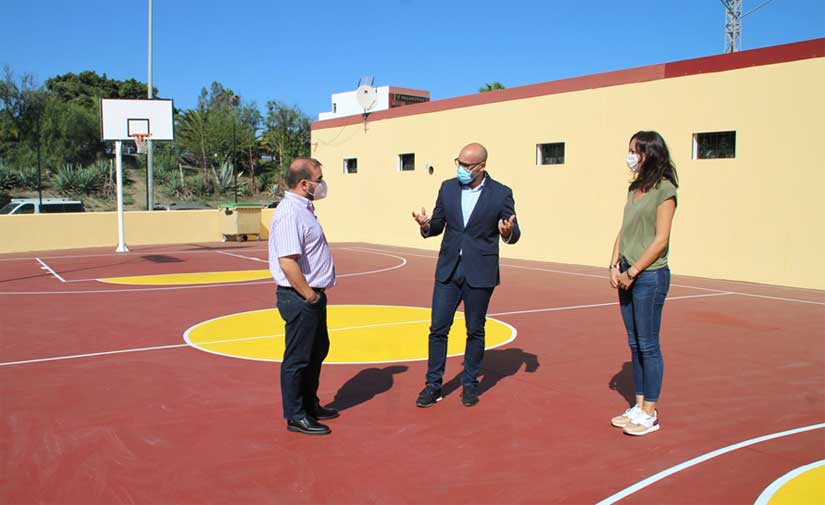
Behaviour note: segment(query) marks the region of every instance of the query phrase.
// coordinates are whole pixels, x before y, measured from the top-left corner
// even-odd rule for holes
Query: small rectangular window
[[[564,164],[565,160],[565,143],[561,142],[557,143],[551,143],[537,144],[536,149],[536,165],[545,165]]]
[[[736,131],[724,131],[720,132],[697,133],[693,134],[693,144],[692,155],[693,159],[735,158],[736,144]]]
[[[357,158],[349,158],[343,160],[344,174],[357,174]]]
[[[398,171],[411,171],[415,169],[415,153],[406,153],[404,154],[399,154],[398,159]]]

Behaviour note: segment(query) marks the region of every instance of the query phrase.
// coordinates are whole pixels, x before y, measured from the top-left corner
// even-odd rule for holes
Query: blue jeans
[[[447,282],[435,282],[432,304],[432,315],[429,338],[428,366],[425,383],[433,389],[441,389],[447,354],[447,338],[460,302],[464,300],[464,307],[467,337],[464,358],[464,369],[461,380],[463,387],[478,385],[477,377],[480,369],[485,347],[485,332],[486,314],[494,288],[473,288],[466,282],[462,263],[460,259],[455,270]]]
[[[319,401],[317,394],[322,362],[327,356],[330,345],[327,326],[327,299],[325,294],[321,291],[319,301],[313,304],[307,303],[301,295],[290,288],[277,287],[277,307],[281,316],[285,322],[285,347],[280,374],[283,414],[287,420],[297,420],[314,410]]]
[[[662,385],[663,375],[663,361],[660,345],[660,331],[663,308],[670,284],[670,271],[667,266],[656,270],[647,270],[640,272],[629,290],[619,289],[619,298],[622,317],[627,331],[633,366],[633,376],[636,396],[644,396],[645,401],[653,402],[658,401]],[[629,266],[622,260],[620,267],[623,273]]]

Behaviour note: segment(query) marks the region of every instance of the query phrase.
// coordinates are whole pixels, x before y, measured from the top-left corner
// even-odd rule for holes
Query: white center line
[[[278,337],[284,335],[278,334],[256,336],[191,343],[189,339],[187,330],[183,338],[190,343],[110,351],[77,355],[62,356],[9,362],[0,362],[0,366],[6,366],[69,359],[134,352],[158,350],[192,346],[234,342]],[[544,308],[494,313],[487,314],[488,317],[544,312],[584,309],[618,305],[618,301],[608,303]],[[430,319],[418,320],[378,323],[365,325],[335,328],[330,328],[330,332],[339,331],[346,331],[355,329],[428,323]],[[667,300],[678,300],[729,295],[733,293],[713,293],[672,297]],[[463,316],[458,316],[456,320],[460,320]],[[276,310],[274,309],[262,309],[266,310]]]

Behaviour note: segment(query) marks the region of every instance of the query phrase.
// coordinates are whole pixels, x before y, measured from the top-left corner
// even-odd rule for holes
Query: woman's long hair
[[[671,159],[667,145],[659,133],[652,131],[639,131],[631,137],[630,144],[636,139],[636,151],[640,159],[644,158],[639,165],[636,178],[630,183],[629,191],[639,190],[642,192],[646,192],[653,188],[658,186],[662,179],[667,179],[676,187],[678,187],[678,177],[674,163]]]

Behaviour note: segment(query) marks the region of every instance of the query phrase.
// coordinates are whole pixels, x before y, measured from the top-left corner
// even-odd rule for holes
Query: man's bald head
[[[320,171],[321,164],[318,160],[311,158],[296,158],[290,165],[287,172],[286,182],[289,189],[295,189],[302,180],[314,180],[316,172]]]
[[[476,163],[486,162],[488,154],[486,148],[479,143],[471,143],[462,148],[459,154],[459,159],[465,162]]]

